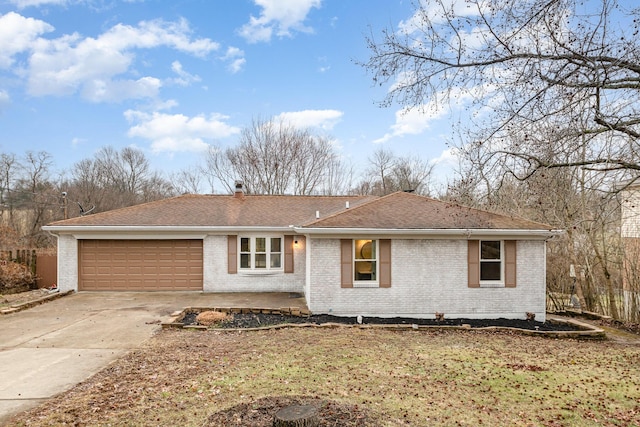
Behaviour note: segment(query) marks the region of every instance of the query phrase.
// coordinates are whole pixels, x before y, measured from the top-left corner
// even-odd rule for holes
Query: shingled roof
[[[517,230],[550,231],[552,227],[520,218],[487,212],[404,192],[398,192],[383,197],[365,196],[296,196],[274,195],[186,195],[105,212],[51,223],[45,228],[52,231],[63,231],[66,227],[70,229],[99,227],[128,228],[160,227],[175,228],[187,227],[222,228],[245,227],[268,228],[287,228],[294,225],[299,232],[315,230],[358,229],[375,230]]]
[[[295,196],[273,195],[244,195],[240,197],[232,195],[185,195],[90,215],[50,223],[48,227],[83,226],[159,226],[178,227],[182,226],[223,227],[285,227],[307,223],[316,218],[316,211],[324,217],[345,209],[347,202],[353,207],[375,198],[371,196]]]
[[[360,228],[373,229],[402,229],[406,230],[425,229],[437,230],[452,229],[478,229],[489,230],[493,229],[510,230],[552,230],[551,226],[515,217],[497,214],[467,207],[405,192],[398,192],[372,200],[351,209],[341,211],[329,216],[305,224],[304,228],[345,228],[356,229]]]

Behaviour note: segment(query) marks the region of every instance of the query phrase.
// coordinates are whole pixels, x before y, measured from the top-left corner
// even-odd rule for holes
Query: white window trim
[[[237,242],[237,267],[238,273],[253,275],[271,275],[285,272],[284,271],[284,235],[276,234],[252,234],[248,235],[238,235]],[[256,238],[265,238],[266,260],[266,268],[256,268],[255,263],[256,247],[255,242]],[[280,267],[272,268],[271,266],[271,238],[280,238]],[[243,238],[250,238],[250,247],[251,267],[249,268],[241,267],[241,256],[246,252],[241,252]]]
[[[480,270],[479,275],[479,281],[480,287],[490,288],[494,288],[505,287],[505,257],[504,240],[494,239],[484,239],[479,241],[479,266]],[[482,255],[482,242],[489,242],[492,241],[496,241],[500,242],[500,280],[481,280],[482,262],[483,262]],[[495,262],[497,260],[485,260],[491,262],[491,261]]]
[[[353,288],[379,288],[379,268],[380,264],[379,257],[379,240],[371,238],[360,238],[352,240],[352,260]],[[376,243],[375,250],[376,258],[371,261],[375,261],[376,270],[375,274],[376,280],[355,280],[356,264],[356,240],[370,240]]]

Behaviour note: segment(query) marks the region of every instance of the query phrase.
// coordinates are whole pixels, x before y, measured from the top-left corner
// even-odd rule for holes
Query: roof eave
[[[302,234],[331,236],[329,235],[360,235],[367,234],[372,235],[405,236],[453,237],[466,238],[492,236],[507,238],[525,237],[530,238],[548,239],[563,234],[564,230],[548,229],[550,230],[540,229],[393,229],[371,228],[333,228],[293,227],[296,232]]]
[[[299,234],[325,236],[366,235],[401,236],[415,237],[420,236],[451,238],[465,238],[493,236],[507,238],[525,237],[530,238],[547,239],[562,234],[564,230],[544,229],[414,229],[364,228],[346,227],[342,228],[287,226],[138,226],[112,225],[88,225],[58,226],[51,225],[42,227],[43,230],[56,235],[65,234],[72,234],[77,237],[90,238],[97,238],[103,236],[112,236],[116,233],[124,233],[141,236],[148,235],[171,234],[193,235],[195,239],[199,235],[229,233],[227,234],[246,233],[289,233],[294,232]]]
[[[58,226],[50,225],[48,226],[43,226],[42,229],[53,234],[85,234],[108,233],[120,232],[135,233],[202,233],[249,232],[287,232],[292,230],[292,226],[186,226],[160,225],[149,226],[103,225],[86,225]]]

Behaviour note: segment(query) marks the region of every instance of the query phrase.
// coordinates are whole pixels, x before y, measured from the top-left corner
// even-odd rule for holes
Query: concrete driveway
[[[21,312],[0,317],[0,425],[4,425],[10,416],[38,405],[89,377],[129,351],[139,347],[161,328],[160,323],[165,320],[175,311],[188,307],[259,307],[264,308],[305,307],[304,298],[293,298],[287,293],[247,293],[207,294],[199,292],[102,292],[73,294]]]

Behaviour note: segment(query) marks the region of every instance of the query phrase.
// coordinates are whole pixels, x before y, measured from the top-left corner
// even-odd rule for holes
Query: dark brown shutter
[[[237,274],[238,267],[237,250],[237,235],[228,235],[228,274]]]
[[[479,240],[468,240],[468,288],[480,288],[480,259]]]
[[[379,275],[380,273],[379,282],[379,286],[382,288],[391,288],[391,239],[381,239],[379,242],[379,260],[380,264]]]
[[[352,239],[340,239],[341,255],[341,288],[353,288],[353,271],[352,267],[353,263],[353,259]]]
[[[516,240],[508,240],[504,241],[505,265],[505,287],[510,288],[516,288]]]
[[[294,236],[290,235],[284,235],[284,273],[294,273]]]

